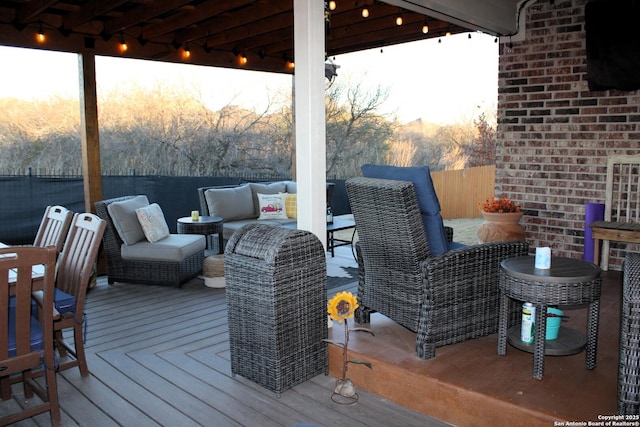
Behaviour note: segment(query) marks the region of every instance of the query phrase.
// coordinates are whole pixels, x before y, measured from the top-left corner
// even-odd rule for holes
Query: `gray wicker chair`
[[[143,284],[180,286],[188,280],[196,276],[201,272],[204,255],[204,250],[184,258],[181,262],[173,261],[145,260],[130,260],[122,258],[120,246],[124,243],[116,230],[107,208],[110,203],[134,198],[131,196],[124,196],[117,198],[104,200],[95,203],[96,212],[99,217],[106,220],[107,224],[103,238],[103,244],[106,261],[106,266],[109,284],[120,282]]]
[[[348,180],[346,186],[360,241],[357,248],[360,277],[358,289],[359,308],[355,319],[361,323],[369,322],[369,313],[375,310],[416,333],[416,354],[423,359],[435,357],[435,348],[495,333],[498,327],[499,277],[499,262],[505,258],[528,254],[528,244],[524,242],[505,242],[476,245],[452,250],[432,258],[414,187],[412,182],[359,177]]]
[[[637,415],[640,411],[640,277],[640,253],[628,253],[625,258],[623,272],[623,284],[621,314],[618,383],[618,413],[622,415],[632,414]]]

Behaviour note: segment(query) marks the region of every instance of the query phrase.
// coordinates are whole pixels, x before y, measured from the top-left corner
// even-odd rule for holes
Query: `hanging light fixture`
[[[365,4],[362,9],[361,14],[363,18],[368,18],[369,16],[369,10]]]
[[[239,57],[239,61],[240,65],[246,65],[248,63],[248,59],[245,53],[241,53]]]
[[[335,1],[334,0],[330,0],[332,1],[329,1],[329,9],[332,11],[336,9],[337,5]]]
[[[421,30],[423,34],[427,34],[429,32],[429,28],[428,23],[426,19],[425,17],[425,19],[422,28],[422,30]]]
[[[395,22],[397,26],[401,26],[403,23],[403,21],[402,14],[400,13],[396,16],[395,21]]]
[[[189,59],[191,55],[190,49],[188,45],[188,44],[183,48],[182,57],[185,59]]]
[[[120,51],[123,53],[127,51],[128,47],[126,42],[123,36],[123,34],[121,34],[120,45]]]
[[[46,38],[42,27],[42,22],[41,24],[40,22],[38,31],[36,35],[36,40],[40,43],[44,43]]]

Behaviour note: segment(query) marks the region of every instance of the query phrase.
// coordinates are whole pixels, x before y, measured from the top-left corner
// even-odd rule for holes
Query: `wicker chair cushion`
[[[135,210],[149,205],[148,198],[144,195],[139,195],[134,198],[112,203],[106,207],[119,236],[126,245],[133,245],[146,239],[137,216]]]
[[[146,240],[141,241],[134,245],[122,245],[120,249],[122,258],[130,260],[145,260],[168,261],[180,262],[206,248],[206,240],[204,236],[200,235],[174,234],[170,234],[168,237],[152,244]]]
[[[217,216],[222,218],[226,222],[258,217],[254,212],[251,189],[248,184],[236,187],[230,188],[219,188],[209,189],[205,191],[205,196],[210,216]]]
[[[436,256],[446,252],[451,249],[447,239],[442,218],[440,214],[441,207],[430,175],[430,171],[428,167],[399,167],[384,165],[365,164],[361,168],[364,177],[396,180],[413,182],[414,186],[432,256]],[[458,247],[463,245],[456,244]]]

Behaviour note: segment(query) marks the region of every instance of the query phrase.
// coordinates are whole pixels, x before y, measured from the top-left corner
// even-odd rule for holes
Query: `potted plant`
[[[519,241],[524,240],[525,234],[522,226],[520,220],[523,214],[519,205],[505,197],[498,197],[493,196],[478,204],[482,215],[485,221],[478,229],[477,233],[480,243],[504,241]]]

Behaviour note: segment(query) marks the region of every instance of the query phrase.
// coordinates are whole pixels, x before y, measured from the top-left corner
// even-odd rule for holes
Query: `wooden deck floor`
[[[122,284],[107,286],[104,277],[89,294],[87,303],[88,323],[87,349],[91,376],[82,379],[77,369],[61,372],[58,382],[64,426],[292,426],[307,424],[322,426],[474,426],[520,424],[547,426],[562,421],[596,421],[597,415],[615,414],[619,307],[621,276],[619,272],[607,272],[603,286],[597,368],[591,372],[584,368],[584,353],[571,356],[549,358],[542,382],[531,378],[532,355],[509,347],[506,356],[496,356],[496,335],[437,349],[437,358],[423,361],[415,356],[413,340],[416,335],[377,314],[369,326],[377,335],[352,334],[352,356],[369,360],[375,365],[373,371],[357,366],[350,368],[350,376],[359,388],[360,400],[355,406],[340,406],[329,401],[335,377],[320,375],[285,392],[278,398],[271,392],[239,376],[231,377],[227,331],[227,317],[224,291],[207,288],[197,279],[180,289]],[[354,266],[349,248],[337,248],[336,258],[329,260],[331,273],[339,272],[340,265]],[[573,310],[569,322],[579,329],[587,322],[581,310]],[[48,415],[41,415],[18,426],[50,426]],[[23,402],[18,394],[12,401],[0,402],[0,414]],[[331,349],[331,372],[339,371],[335,348]],[[355,292],[355,283],[339,288]]]
[[[98,286],[89,292],[86,307],[88,318],[86,347],[91,376],[81,378],[77,369],[68,370],[58,374],[58,386],[64,426],[117,426],[293,426],[300,424],[331,426],[442,426],[446,424],[363,391],[359,403],[353,406],[342,406],[332,403],[330,398],[335,378],[320,375],[285,392],[278,398],[271,392],[239,376],[232,377],[230,370],[225,297],[224,290],[206,288],[199,279],[190,282],[181,289],[140,285],[118,284],[109,287],[102,277]],[[16,425],[25,426],[47,426],[51,424],[46,413]],[[11,411],[14,405],[23,404],[19,394],[12,400],[0,403],[0,412]],[[20,389],[14,385],[14,392],[19,393]]]

